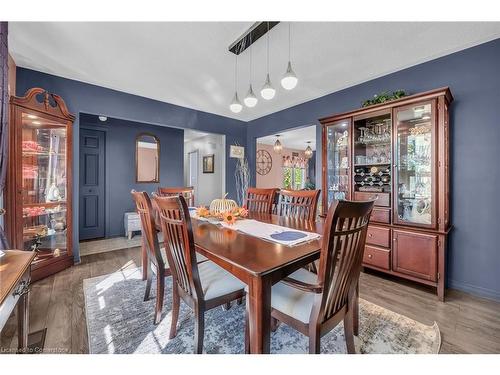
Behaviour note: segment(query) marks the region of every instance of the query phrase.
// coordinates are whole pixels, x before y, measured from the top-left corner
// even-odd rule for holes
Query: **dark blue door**
[[[80,193],[79,212],[79,234],[80,240],[85,240],[104,237],[105,233],[105,132],[96,130],[80,129],[80,168],[79,189]]]

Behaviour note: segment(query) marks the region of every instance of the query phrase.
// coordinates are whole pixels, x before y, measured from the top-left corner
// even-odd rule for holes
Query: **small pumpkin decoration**
[[[226,200],[227,192],[222,199],[216,199],[211,202],[210,207],[210,213],[211,215],[215,215],[220,214],[224,212],[231,212],[233,209],[238,207],[237,203],[233,200],[227,199]]]

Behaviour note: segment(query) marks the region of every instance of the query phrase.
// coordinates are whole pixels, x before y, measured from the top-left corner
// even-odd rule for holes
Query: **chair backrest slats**
[[[182,195],[185,199],[186,200],[188,205],[191,206],[195,206],[195,204],[194,187],[158,187],[157,192],[158,195],[163,197],[170,196],[175,196]]]
[[[330,207],[325,224],[325,228],[318,272],[318,281],[323,287],[323,292],[312,312],[320,322],[326,321],[345,306],[358,281],[364,249],[369,218],[373,207],[373,202],[363,202],[337,201]]]
[[[245,206],[249,212],[264,213],[271,213],[276,189],[266,189],[252,188],[248,188],[245,202]]]
[[[187,204],[185,198],[181,195],[175,195],[163,197],[153,193],[153,199],[158,210],[158,214],[162,229],[167,256],[170,266],[174,282],[183,290],[185,294],[194,298],[203,298],[199,276],[193,235],[191,221]]]
[[[277,214],[281,216],[286,216],[312,221],[316,220],[317,207],[320,190],[306,190],[300,191],[282,190],[279,192],[280,196],[277,208]]]
[[[145,192],[138,192],[132,189],[131,194],[136,205],[136,209],[140,219],[143,239],[142,240],[151,260],[160,268],[165,268],[164,260],[161,254],[160,247],[158,241],[156,226],[155,227],[154,211],[152,203],[147,193]]]

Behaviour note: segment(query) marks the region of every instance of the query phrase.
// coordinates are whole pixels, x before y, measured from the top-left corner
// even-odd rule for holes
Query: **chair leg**
[[[352,299],[352,304],[351,308],[353,316],[353,332],[354,336],[358,336],[359,334],[359,281],[356,287],[354,299]]]
[[[202,354],[203,350],[204,332],[204,311],[199,309],[199,307],[198,306],[195,310],[195,354]]]
[[[164,270],[157,269],[157,287],[156,298],[155,313],[155,317],[154,324],[159,324],[161,317],[163,306],[164,297],[164,293],[165,279]]]
[[[320,354],[320,336],[319,331],[315,330],[317,331],[310,331],[309,336],[309,354]]]
[[[148,257],[146,263],[143,268],[144,269],[145,269],[144,273],[146,277],[146,286],[144,298],[144,301],[148,301],[150,297],[150,293],[152,281],[152,278],[151,263]]]
[[[273,317],[271,317],[271,331],[274,332],[276,331],[280,324],[280,321],[277,319]]]
[[[176,328],[178,320],[180,307],[180,300],[179,293],[178,293],[176,285],[173,285],[173,291],[172,312],[172,317],[169,338],[172,339],[176,336]]]
[[[353,324],[354,322],[353,315],[352,311],[347,311],[347,312],[344,318],[344,331],[347,349],[347,353],[350,354],[355,354],[354,335]]]
[[[146,247],[145,248],[144,239],[143,237],[141,244],[141,251],[142,271],[142,280],[146,280],[149,272],[148,271],[148,266],[149,260]]]

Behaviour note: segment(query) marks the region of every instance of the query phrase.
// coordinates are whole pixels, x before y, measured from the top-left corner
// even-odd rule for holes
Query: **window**
[[[305,169],[296,167],[283,167],[283,188],[293,190],[299,190],[305,188]]]

